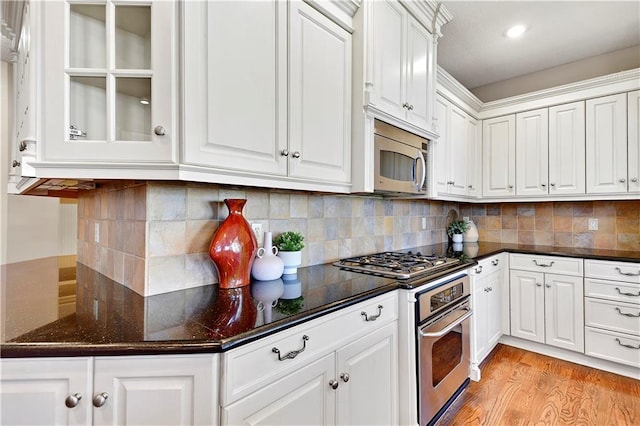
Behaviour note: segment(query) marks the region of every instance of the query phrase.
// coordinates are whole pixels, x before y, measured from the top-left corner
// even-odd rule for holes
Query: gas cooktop
[[[407,279],[429,274],[457,264],[462,263],[458,258],[450,258],[433,254],[429,255],[424,255],[419,252],[414,253],[410,251],[405,252],[401,251],[395,251],[391,252],[385,252],[342,259],[332,264],[346,270],[394,278]]]

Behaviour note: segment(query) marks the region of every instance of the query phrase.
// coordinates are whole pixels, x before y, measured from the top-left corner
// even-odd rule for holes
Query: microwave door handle
[[[422,176],[419,182],[418,182],[416,178],[416,184],[418,189],[420,189],[423,187],[426,177],[426,162],[421,150],[417,151],[419,159],[422,165]],[[416,160],[416,164],[418,160],[418,158],[417,157]],[[415,164],[414,162],[414,166],[415,168]],[[416,175],[415,173],[414,176]]]

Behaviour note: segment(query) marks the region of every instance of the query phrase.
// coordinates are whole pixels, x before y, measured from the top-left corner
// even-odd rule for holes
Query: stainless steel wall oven
[[[457,277],[438,286],[416,294],[416,321],[418,392],[418,417],[420,426],[434,424],[469,382],[470,354],[470,318],[472,314],[470,306],[470,283],[468,275]]]

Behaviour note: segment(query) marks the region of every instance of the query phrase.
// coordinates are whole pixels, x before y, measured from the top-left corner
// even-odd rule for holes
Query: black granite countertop
[[[153,296],[143,297],[82,264],[77,264],[76,309],[74,313],[29,331],[0,345],[0,357],[124,355],[148,354],[222,352],[390,291],[413,288],[417,281],[392,279],[341,270],[330,264],[299,268],[297,276],[265,282],[256,281],[241,289],[223,290],[214,285],[200,287]],[[640,252],[565,248],[493,243],[464,244],[463,250],[454,252],[451,246],[440,244],[410,249],[416,251],[462,257],[466,263],[431,276],[426,282],[466,269],[483,258],[506,251],[512,252],[640,262]],[[3,315],[27,315],[31,306],[26,302],[5,308]]]

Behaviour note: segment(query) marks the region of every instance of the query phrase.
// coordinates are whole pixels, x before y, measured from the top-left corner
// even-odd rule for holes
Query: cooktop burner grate
[[[445,267],[451,266],[460,263],[459,259],[440,256],[434,254],[428,255],[424,255],[419,252],[415,253],[409,252],[385,252],[342,259],[333,264],[344,269],[359,272],[396,278],[412,278],[416,276],[440,270]]]

